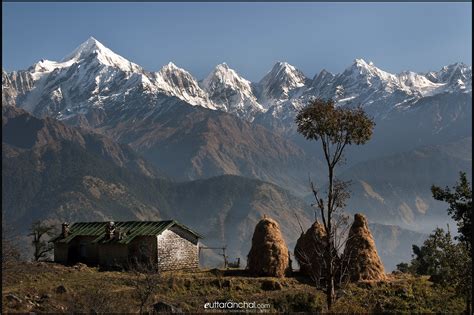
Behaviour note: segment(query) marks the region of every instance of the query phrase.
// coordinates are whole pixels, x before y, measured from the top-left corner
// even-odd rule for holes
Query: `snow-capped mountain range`
[[[189,104],[213,110],[220,110],[235,114],[252,122],[257,116],[259,121],[293,119],[296,110],[313,97],[333,98],[342,106],[362,105],[375,117],[382,118],[391,112],[408,109],[420,99],[446,93],[472,93],[472,67],[459,62],[445,67],[438,71],[424,74],[407,71],[397,74],[388,73],[361,59],[356,59],[353,64],[340,74],[333,74],[323,70],[310,79],[293,66],[285,62],[278,62],[257,84],[248,81],[224,63],[217,66],[201,83],[189,73],[170,62],[157,72],[151,72],[113,52],[95,39],[91,37],[60,62],[42,60],[25,70],[7,73],[2,70],[2,101],[7,104],[14,104],[40,116],[50,116],[63,119],[94,109],[127,106],[127,101],[131,95],[139,96],[149,103],[163,96],[175,97]]]

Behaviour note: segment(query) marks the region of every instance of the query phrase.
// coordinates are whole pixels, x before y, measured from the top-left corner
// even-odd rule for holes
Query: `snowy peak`
[[[185,78],[194,80],[194,79],[190,73],[185,70],[181,68],[176,66],[173,62],[169,62],[169,63],[165,65],[161,68],[157,74],[161,75],[166,81],[170,83],[175,84],[178,79],[182,79]]]
[[[318,80],[318,79],[320,80],[328,76],[333,77],[334,77],[334,75],[325,69],[322,69],[319,73],[314,76],[313,80]]]
[[[313,96],[329,95],[331,92],[333,84],[334,79],[335,80],[336,76],[333,74],[324,69],[322,70],[321,70],[319,74],[315,75],[309,86],[309,90],[308,93],[312,93]]]
[[[251,82],[238,75],[236,71],[230,68],[225,62],[216,66],[214,70],[203,80],[202,85],[203,87],[210,95],[215,94],[216,90],[224,89],[228,89],[233,90],[250,97],[252,94]]]
[[[335,77],[336,76],[324,69],[322,70],[321,70],[319,74],[315,75],[311,84],[312,87],[317,88],[322,88],[326,85],[330,83]]]
[[[419,74],[412,71],[406,71],[399,73],[397,76],[401,84],[401,87],[405,86],[406,87],[410,88],[414,88],[434,85],[434,83],[424,76]]]
[[[426,96],[444,92],[448,92],[454,89],[468,89],[472,84],[472,72],[471,68],[461,63],[458,63],[443,67],[439,72],[431,72],[425,75],[411,71],[406,71],[396,74],[389,73],[378,68],[371,62],[367,63],[362,59],[356,59],[352,65],[342,75],[341,80],[346,84],[342,84],[345,88],[355,81],[358,82],[359,87],[363,87],[391,93],[397,90],[401,91],[409,95],[418,96]]]
[[[187,72],[184,69],[177,67],[174,63],[170,61],[170,62],[162,67],[160,71],[167,72],[172,72],[176,71],[183,72]]]
[[[357,59],[354,59],[352,66],[358,68],[365,68],[374,67],[374,65],[372,61],[368,61],[370,62],[368,64],[364,59],[360,58],[355,58]]]
[[[112,52],[93,37],[89,37],[87,40],[77,47],[74,51],[64,58],[63,58],[62,62],[66,62],[72,59],[79,60],[84,58],[94,53],[95,52],[107,52],[105,51]]]
[[[63,59],[61,63],[65,64],[69,64],[72,62],[79,62],[91,60],[95,60],[102,64],[106,66],[114,67],[118,68],[123,71],[132,72],[142,72],[143,70],[141,67],[131,62],[119,55],[115,53],[111,50],[105,46],[93,37],[90,37],[70,54]]]
[[[422,75],[412,72],[405,72],[398,74],[393,74],[377,68],[372,62],[367,63],[362,59],[356,59],[350,67],[345,70],[342,74],[338,75],[335,81],[335,96],[330,95],[330,97],[341,98],[345,100],[356,100],[362,103],[367,103],[374,100],[386,98],[398,91],[407,96],[412,96],[419,97],[434,93],[439,86],[432,82]]]
[[[216,108],[210,101],[205,91],[201,89],[197,81],[190,73],[183,69],[178,67],[174,63],[170,62],[167,65],[163,66],[159,72],[155,74],[156,83],[158,87],[172,95],[177,97],[193,105],[200,105],[207,108],[214,109]]]
[[[367,63],[364,59],[355,59],[352,65],[344,71],[345,76],[350,76],[354,78],[363,79],[367,80],[367,83],[370,85],[374,79],[380,81],[396,81],[396,76],[392,74],[382,70],[378,68],[371,62]]]
[[[234,113],[242,117],[249,118],[256,112],[260,112],[264,110],[262,106],[258,103],[253,91],[251,82],[243,78],[234,70],[229,67],[225,62],[216,66],[214,70],[202,81],[202,87],[208,94],[211,101],[225,110],[229,112]]]
[[[123,95],[129,95],[133,92],[147,94],[155,89],[141,67],[116,54],[95,39],[91,37],[60,62],[46,60],[42,60],[32,66],[26,71],[20,71],[21,75],[14,81],[25,90],[32,91],[23,95],[20,106],[39,116],[51,116],[59,118],[63,118],[78,112],[85,113],[92,108],[103,108],[106,104],[114,102],[118,99],[124,99]],[[26,78],[30,78],[34,83],[34,88],[24,84]]]
[[[444,67],[440,70],[436,72],[431,72],[426,75],[427,78],[436,83],[443,83],[447,85],[452,90],[457,90],[465,92],[472,92],[472,66],[468,66],[462,63],[456,63]]]
[[[261,94],[260,96],[261,100],[265,105],[273,102],[279,102],[287,100],[290,97],[291,91],[304,86],[307,80],[303,73],[291,65],[286,62],[279,62],[274,65],[272,69],[259,83],[261,87]]]
[[[231,69],[230,69],[226,62],[224,62],[222,63],[217,65],[216,68],[216,69],[224,71],[226,70],[230,70],[228,69],[233,70]]]
[[[203,82],[203,85],[206,90],[212,90],[212,85],[222,85],[227,86],[233,88],[237,88],[247,90],[244,92],[251,92],[251,82],[247,80],[242,77],[234,70],[230,68],[226,63],[218,64],[214,69]]]
[[[297,82],[302,80],[303,79],[304,81],[304,76],[301,71],[298,70],[293,66],[286,62],[284,62],[278,61],[273,67],[269,74],[273,74],[274,77],[285,77],[292,81]],[[303,83],[305,82],[300,82]]]

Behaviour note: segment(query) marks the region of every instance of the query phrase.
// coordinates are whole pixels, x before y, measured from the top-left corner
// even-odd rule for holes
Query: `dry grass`
[[[252,239],[252,246],[248,256],[248,267],[251,273],[260,276],[284,277],[289,272],[289,256],[288,249],[281,233],[279,225],[275,220],[268,218],[263,218],[256,226]]]
[[[319,277],[323,270],[323,255],[325,248],[325,242],[326,234],[323,225],[317,221],[304,233],[303,233],[297,241],[294,252],[297,261],[300,267],[300,271],[308,276]]]
[[[345,246],[344,256],[344,260],[349,263],[349,275],[351,281],[368,280],[385,280],[385,274],[384,267],[378,254],[377,251],[374,239],[369,229],[367,220],[365,216],[361,214],[355,214],[353,223],[350,229],[347,242]]]
[[[105,312],[123,313],[138,312],[139,308],[139,302],[135,297],[133,283],[133,273],[116,271],[100,271],[96,268],[86,267],[68,267],[52,263],[21,263],[7,273],[3,290],[3,302],[4,312],[96,312],[100,313]],[[221,301],[255,301],[259,303],[276,303],[279,309],[273,308],[269,311],[291,310],[288,305],[279,300],[287,300],[286,296],[298,294],[323,295],[311,286],[303,283],[294,278],[277,279],[270,277],[251,277],[244,271],[236,271],[226,272],[218,270],[202,270],[194,273],[184,272],[166,272],[157,277],[157,290],[147,306],[149,308],[154,303],[161,301],[175,306],[186,312],[200,312],[204,311],[203,307],[206,302]],[[7,295],[11,293],[20,298],[23,302],[19,303],[8,301]],[[66,293],[57,293],[56,289],[60,286],[66,287]],[[40,298],[47,295],[50,297]]]
[[[139,309],[139,303],[134,294],[134,288],[131,282],[134,276],[132,272],[100,271],[96,268],[82,266],[68,267],[52,263],[19,263],[4,273],[4,283],[2,295],[3,313],[26,312],[49,313],[136,313]],[[324,293],[308,283],[307,278],[296,276],[283,278],[267,277],[253,277],[241,270],[224,271],[220,270],[202,270],[194,273],[178,272],[167,272],[158,277],[157,290],[146,307],[150,310],[151,305],[159,301],[167,303],[179,308],[184,312],[203,313],[205,302],[224,301],[244,301],[270,304],[269,312],[324,312],[326,308]],[[461,312],[464,306],[462,298],[457,297],[453,289],[435,286],[425,278],[417,278],[404,274],[388,276],[386,281],[364,281],[352,284],[337,292],[338,299],[332,311],[345,313],[386,311],[395,312],[452,312]],[[13,301],[9,294],[19,298],[21,302]],[[65,286],[65,293],[56,290],[60,286]]]

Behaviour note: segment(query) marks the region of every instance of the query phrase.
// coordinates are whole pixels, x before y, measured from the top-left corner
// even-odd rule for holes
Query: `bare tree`
[[[334,100],[315,99],[299,111],[296,118],[297,130],[307,139],[321,142],[328,173],[328,186],[324,199],[311,181],[311,187],[315,200],[315,205],[320,213],[327,239],[325,243],[323,256],[328,310],[332,307],[335,300],[335,281],[338,270],[338,247],[342,246],[341,229],[347,219],[344,218],[343,210],[350,195],[347,188],[350,183],[341,181],[335,178],[335,168],[344,161],[343,151],[346,147],[353,144],[360,145],[365,143],[371,138],[375,122],[368,117],[361,107],[353,108],[336,107]]]
[[[37,221],[32,224],[28,236],[32,237],[32,243],[34,250],[33,257],[35,261],[45,260],[53,249],[54,245],[45,240],[45,237],[50,237],[54,236],[55,231],[55,227],[44,222]]]
[[[153,251],[147,246],[140,246],[137,255],[130,259],[129,264],[129,269],[132,274],[131,284],[134,288],[134,295],[137,299],[139,303],[139,313],[143,314],[146,309],[147,304],[157,291],[160,280],[159,268],[153,257]]]

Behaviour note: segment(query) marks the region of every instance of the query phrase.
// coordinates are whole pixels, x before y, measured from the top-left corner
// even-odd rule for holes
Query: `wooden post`
[[[224,263],[224,268],[227,269],[228,267],[228,263],[226,253],[226,247],[223,247],[222,249],[223,253]]]
[[[198,246],[198,250],[199,260],[200,260],[201,251],[204,249],[213,249],[218,250],[218,249],[222,251],[222,255],[224,260],[224,268],[227,269],[228,267],[228,262],[227,258],[228,258],[226,254],[226,246],[222,247],[212,247]]]

